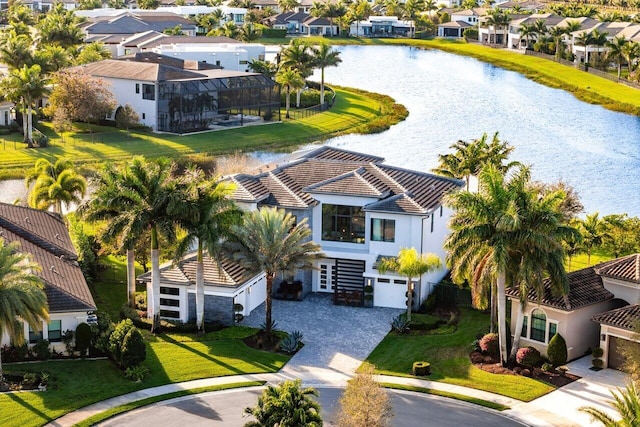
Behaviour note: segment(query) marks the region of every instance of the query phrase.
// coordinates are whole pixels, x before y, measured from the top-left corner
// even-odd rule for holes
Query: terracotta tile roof
[[[636,304],[634,305],[630,305],[595,315],[592,320],[601,324],[607,325],[627,330],[634,331],[640,321],[640,304]]]
[[[598,274],[604,277],[612,278],[640,284],[640,254],[634,254],[616,259],[602,264],[595,267]]]
[[[219,264],[209,256],[205,256],[203,260],[204,268],[204,284],[210,286],[236,288],[240,286],[254,275],[248,273],[237,263],[223,256]],[[195,285],[196,277],[197,253],[192,253],[184,258],[175,265],[169,263],[161,266],[160,273],[160,283],[186,286]],[[138,281],[146,283],[151,282],[151,271],[138,276]]]
[[[95,310],[96,306],[81,270],[76,260],[77,258],[65,226],[61,219],[55,215],[44,212],[18,206],[0,204],[0,235],[7,243],[18,242],[20,251],[29,254],[32,261],[38,264],[42,270],[35,272],[44,282],[50,312],[86,311]],[[25,227],[19,227],[7,220],[24,216],[28,212],[31,223],[24,222]],[[71,245],[71,251],[60,246]]]
[[[307,208],[317,204],[312,194],[335,194],[378,198],[377,202],[365,206],[365,210],[385,211],[398,213],[425,214],[439,207],[444,194],[462,186],[463,182],[421,172],[407,170],[382,164],[382,158],[325,146],[277,166],[269,166],[268,171],[252,175],[238,175],[226,178],[238,184],[233,198],[239,201],[291,208]]]
[[[569,293],[567,297],[552,295],[549,279],[545,280],[545,291],[543,296],[539,301],[533,291],[528,294],[527,299],[529,302],[551,307],[566,311],[570,311],[612,299],[614,295],[603,287],[602,280],[593,266],[585,269],[575,271],[568,274],[569,288]],[[506,290],[506,295],[519,300],[519,290],[514,288],[510,288]]]

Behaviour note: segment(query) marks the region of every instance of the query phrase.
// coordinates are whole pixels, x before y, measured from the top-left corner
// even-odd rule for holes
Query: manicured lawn
[[[279,150],[313,142],[345,133],[379,132],[404,119],[408,113],[405,108],[395,103],[389,97],[353,89],[336,88],[337,100],[330,110],[304,119],[287,121],[259,126],[253,126],[182,136],[118,131],[114,128],[93,126],[94,136],[87,133],[66,134],[64,140],[53,129],[50,123],[42,123],[37,126],[52,139],[52,146],[45,149],[28,149],[19,142],[14,149],[13,142],[3,144],[4,140],[17,139],[19,135],[0,136],[0,147],[2,162],[0,173],[3,177],[15,176],[22,177],[25,169],[32,166],[36,159],[44,157],[52,160],[63,157],[68,158],[79,164],[91,164],[112,160],[128,159],[136,155],[144,155],[150,157],[168,156],[174,158],[187,154],[204,153],[215,155],[262,150]]]
[[[414,386],[397,384],[387,383],[380,383],[383,387],[391,389],[410,391],[444,397],[463,401],[477,405],[500,411],[510,409],[509,407],[499,404],[481,399],[444,391]]]
[[[471,344],[478,333],[486,331],[489,320],[488,315],[474,310],[464,309],[457,329],[454,333],[442,335],[397,335],[390,332],[369,356],[365,361],[376,366],[376,372],[380,374],[402,376],[411,376],[412,362],[419,361],[431,362],[431,374],[428,379],[483,390],[526,401],[532,400],[553,390],[552,386],[529,378],[512,375],[498,375],[489,373],[476,368],[470,363],[468,355],[471,350]]]
[[[287,356],[254,350],[246,346],[240,339],[255,332],[250,328],[231,328],[211,333],[197,339],[187,335],[175,334],[152,337],[147,345],[147,360],[143,363],[150,371],[148,378],[140,385],[125,379],[122,373],[109,360],[88,361],[76,360],[4,365],[6,372],[38,372],[46,371],[51,374],[51,385],[48,391],[43,393],[31,392],[4,394],[0,395],[0,426],[38,426],[79,408],[104,399],[137,390],[164,384],[208,377],[214,377],[247,373],[264,373],[278,371],[288,360]]]
[[[567,260],[566,267],[568,271],[573,271],[581,269],[601,263],[610,260],[614,259],[614,256],[610,254],[603,251],[594,251],[590,257],[590,262],[588,262],[587,254],[580,254],[573,256],[570,263]]]

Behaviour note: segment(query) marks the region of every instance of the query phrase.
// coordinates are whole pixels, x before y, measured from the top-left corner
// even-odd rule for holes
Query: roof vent
[[[435,191],[436,188],[434,184],[431,184],[430,189],[430,191]]]
[[[50,271],[57,274],[57,270],[56,270],[55,266],[52,265],[50,268]]]
[[[31,224],[31,222],[28,216],[24,218],[24,222],[30,224]]]
[[[61,238],[59,234],[57,232],[55,235],[55,239],[61,240]]]

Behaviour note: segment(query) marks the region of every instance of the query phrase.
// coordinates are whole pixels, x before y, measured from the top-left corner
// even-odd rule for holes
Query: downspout
[[[421,234],[420,251],[420,255],[421,257],[423,253],[424,241],[424,221],[425,219],[429,219],[430,215],[426,215],[428,216],[422,218],[421,221]],[[421,297],[423,285],[422,282],[422,277],[420,277],[420,285],[418,289],[417,295],[418,301],[422,301]]]

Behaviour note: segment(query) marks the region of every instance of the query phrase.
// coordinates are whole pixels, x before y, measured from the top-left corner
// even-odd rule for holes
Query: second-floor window
[[[361,208],[357,206],[323,204],[322,209],[322,240],[327,241],[335,241],[364,244],[365,239],[365,215]]]
[[[372,218],[371,223],[371,241],[390,242],[395,242],[395,220],[387,219],[376,218]]]
[[[155,86],[153,85],[146,84],[142,84],[142,98],[148,100],[155,100]]]

